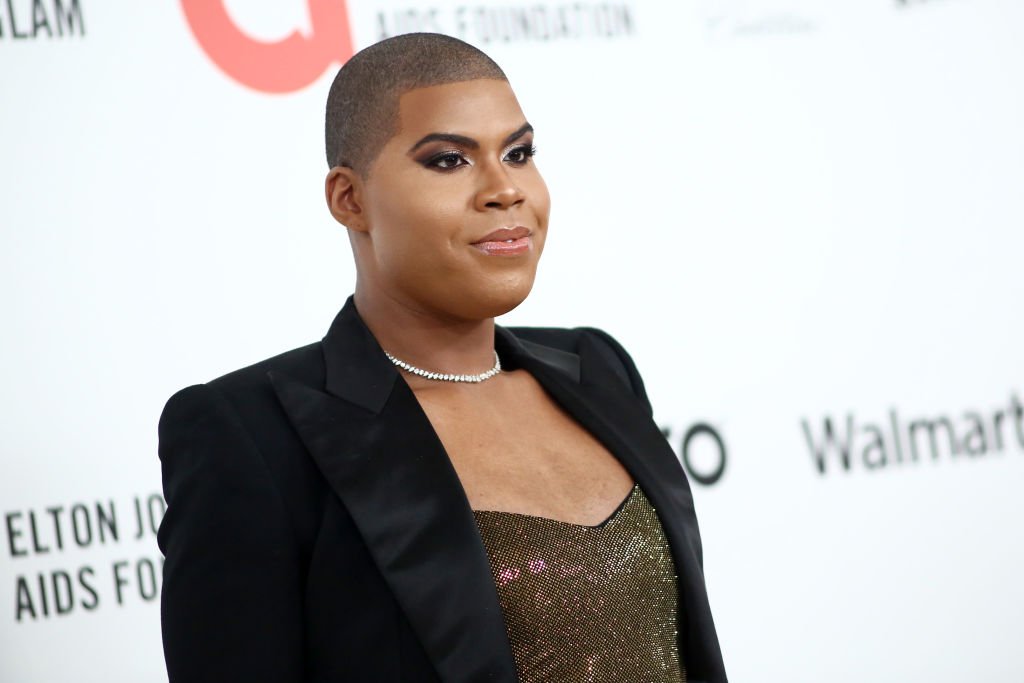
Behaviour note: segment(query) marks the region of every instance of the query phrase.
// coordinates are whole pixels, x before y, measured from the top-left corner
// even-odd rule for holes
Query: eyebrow
[[[424,136],[409,149],[408,153],[411,154],[424,145],[430,142],[439,141],[448,142],[472,149],[479,149],[480,145],[475,139],[465,136],[456,134],[435,132]],[[509,144],[517,139],[534,130],[531,124],[527,122],[518,129],[505,138],[503,145]]]

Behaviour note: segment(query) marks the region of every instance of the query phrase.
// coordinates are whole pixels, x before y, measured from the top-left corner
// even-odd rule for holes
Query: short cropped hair
[[[379,152],[398,130],[399,97],[406,92],[418,88],[477,79],[507,80],[506,75],[492,59],[472,45],[447,35],[432,33],[412,33],[389,38],[361,50],[340,68],[331,86],[326,105],[325,130],[326,156],[329,167],[340,166],[349,167],[365,177]]]

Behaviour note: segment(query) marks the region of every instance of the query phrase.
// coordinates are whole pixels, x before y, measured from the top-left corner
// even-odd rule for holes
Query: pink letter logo
[[[233,79],[249,87],[268,93],[287,93],[303,88],[318,79],[332,63],[342,64],[352,56],[353,48],[345,0],[307,0],[313,32],[308,38],[296,31],[280,41],[271,43],[256,40],[243,33],[231,20],[221,0],[182,0],[182,8],[195,38],[211,60]]]

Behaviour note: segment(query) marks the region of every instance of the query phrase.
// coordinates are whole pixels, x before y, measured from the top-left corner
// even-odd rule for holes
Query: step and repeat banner
[[[1010,0],[714,0],[587,2],[320,0],[256,3],[239,0],[7,0],[0,7],[0,277],[4,292],[0,398],[0,680],[19,683],[165,681],[158,623],[162,559],[154,538],[163,513],[155,427],[164,402],[176,390],[320,338],[355,284],[348,239],[324,207],[323,108],[333,73],[354,51],[390,35],[420,30],[450,33],[482,47],[504,67],[537,134],[538,162],[553,195],[552,225],[534,294],[503,325],[601,326],[620,340],[637,361],[664,431],[690,476],[703,535],[708,588],[731,681],[1024,681],[1024,533],[1024,72],[1024,4]]]

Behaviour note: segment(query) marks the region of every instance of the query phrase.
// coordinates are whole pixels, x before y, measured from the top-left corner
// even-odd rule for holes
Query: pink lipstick
[[[476,248],[485,253],[493,255],[516,255],[528,252],[531,246],[530,230],[521,226],[513,228],[503,228],[491,232],[472,244]]]

